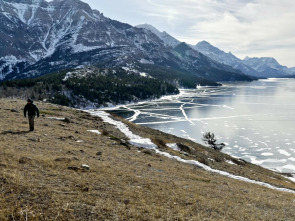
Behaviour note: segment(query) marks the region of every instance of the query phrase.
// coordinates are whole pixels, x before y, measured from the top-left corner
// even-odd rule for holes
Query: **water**
[[[192,90],[182,90],[180,95],[174,96],[168,96],[158,100],[154,101],[119,107],[113,112],[136,123],[189,139],[202,143],[202,135],[206,132],[212,132],[217,136],[218,142],[222,142],[227,145],[222,151],[231,155],[268,168],[277,170],[281,172],[295,172],[295,139],[294,135],[295,123],[295,79],[268,79],[253,82],[225,84],[221,87],[204,87]]]

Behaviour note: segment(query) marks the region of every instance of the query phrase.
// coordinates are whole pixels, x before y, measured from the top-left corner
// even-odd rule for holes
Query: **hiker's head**
[[[28,104],[29,103],[33,103],[33,100],[29,98],[30,99],[27,99]]]

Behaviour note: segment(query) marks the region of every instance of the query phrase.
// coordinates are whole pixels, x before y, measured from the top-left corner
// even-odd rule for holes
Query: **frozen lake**
[[[294,135],[295,121],[295,79],[268,79],[253,82],[225,84],[221,87],[203,87],[193,90],[181,90],[181,94],[176,96],[168,96],[158,100],[149,102],[144,102],[134,105],[128,105],[120,107],[113,111],[117,114],[133,122],[179,136],[193,140],[199,143],[203,143],[201,139],[204,132],[213,132],[217,136],[218,142],[222,142],[227,145],[222,151],[231,155],[268,168],[275,169],[281,172],[295,172],[295,139]]]

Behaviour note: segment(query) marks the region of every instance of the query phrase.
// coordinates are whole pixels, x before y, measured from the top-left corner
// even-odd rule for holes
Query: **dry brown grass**
[[[22,109],[26,101],[1,99],[0,117],[0,220],[294,220],[295,215],[294,206],[295,195],[272,190],[259,186],[231,179],[215,174],[209,173],[201,169],[165,158],[154,153],[147,154],[131,146],[129,150],[119,141],[126,138],[121,132],[97,118],[76,110],[44,103],[37,103],[45,117],[36,118],[36,131],[28,133],[27,119],[23,118]],[[271,183],[275,185],[295,189],[295,185],[280,175],[273,172],[248,163],[239,166],[226,163],[223,159],[231,159],[230,156],[211,150],[193,142],[126,122],[134,132],[140,135],[151,138],[172,154],[179,155],[184,158],[206,160],[211,167],[228,171],[232,173]],[[194,150],[192,154],[182,154],[166,148],[164,143],[181,143],[188,146]],[[71,123],[45,118],[49,116],[69,117]],[[97,129],[105,134],[97,135],[86,130]],[[80,169],[81,164],[86,164],[90,166],[90,170]],[[208,158],[218,159],[218,162],[207,160]],[[16,108],[20,113],[9,111]]]

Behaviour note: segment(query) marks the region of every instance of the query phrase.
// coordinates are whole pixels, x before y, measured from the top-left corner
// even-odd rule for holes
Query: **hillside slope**
[[[275,190],[208,172],[195,166],[179,162],[155,153],[154,151],[135,147],[126,142],[127,138],[120,130],[96,117],[82,111],[45,103],[36,103],[41,111],[40,118],[36,118],[36,131],[28,132],[27,119],[23,118],[22,109],[26,101],[1,99],[0,120],[0,220],[68,220],[252,220],[291,220],[295,217],[294,204],[295,194]],[[160,150],[188,160],[197,160],[215,169],[226,171],[236,175],[247,177],[251,179],[269,183],[274,186],[295,189],[295,183],[272,171],[267,170],[255,165],[235,159],[223,153],[214,151],[196,143],[122,120],[130,129],[134,133],[147,138],[151,138],[154,143],[158,144]],[[182,152],[175,151],[166,147],[166,143],[181,143],[184,148]],[[99,130],[102,134],[97,134],[87,130]]]

